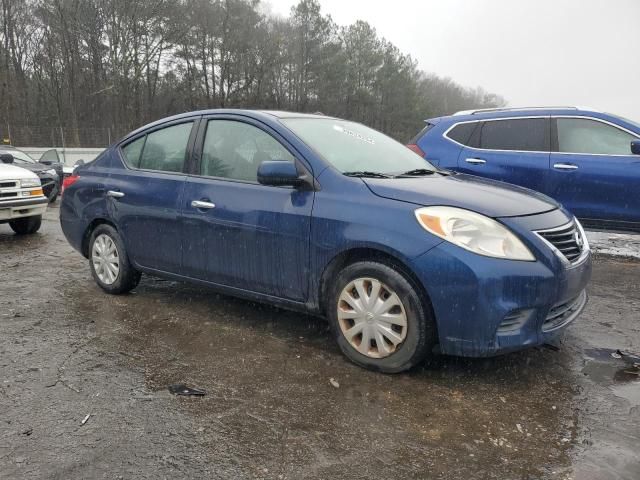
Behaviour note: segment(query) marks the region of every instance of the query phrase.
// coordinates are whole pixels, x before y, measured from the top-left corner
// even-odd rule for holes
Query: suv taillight
[[[80,177],[81,176],[73,174],[63,179],[61,195],[63,193],[65,189],[74,184]]]
[[[424,158],[426,157],[426,155],[424,151],[416,144],[408,144],[407,147],[414,152]]]

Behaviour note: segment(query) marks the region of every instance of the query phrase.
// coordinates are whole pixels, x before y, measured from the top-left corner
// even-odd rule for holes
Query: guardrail
[[[88,162],[96,158],[105,148],[60,148],[55,148],[57,151],[60,158],[66,166],[74,166],[79,159]],[[35,159],[39,159],[45,151],[51,150],[54,148],[36,147],[17,147],[31,156]]]

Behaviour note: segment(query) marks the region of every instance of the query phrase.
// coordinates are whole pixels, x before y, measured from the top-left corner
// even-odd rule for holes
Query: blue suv
[[[573,107],[507,108],[458,112],[454,115],[426,120],[427,125],[411,142],[409,147],[432,163],[442,168],[502,181],[530,188],[554,198],[580,219],[585,227],[640,231],[640,124],[609,114]]]
[[[417,364],[438,346],[442,353],[473,356],[494,355],[545,343],[563,331],[584,309],[591,270],[590,252],[579,221],[551,199],[523,188],[437,169],[396,141],[360,124],[319,115],[235,110],[210,110],[179,115],[144,126],[107,149],[94,162],[78,167],[66,181],[60,209],[61,227],[70,244],[86,257],[93,279],[106,293],[122,294],[136,287],[143,273],[203,284],[225,293],[327,317],[343,354],[359,365],[385,372],[399,372]]]

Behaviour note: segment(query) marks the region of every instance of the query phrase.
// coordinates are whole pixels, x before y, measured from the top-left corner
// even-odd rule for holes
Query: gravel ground
[[[640,352],[640,261],[597,254],[587,310],[569,330],[559,349],[541,348],[491,359],[471,360],[441,357],[406,374],[390,376],[364,371],[346,362],[329,337],[326,323],[319,319],[222,296],[198,287],[146,277],[132,294],[116,297],[103,294],[91,280],[86,260],[68,246],[57,222],[57,208],[48,211],[41,233],[27,238],[14,236],[5,224],[0,229],[0,478],[86,478],[363,479],[367,478],[518,479],[640,479],[640,381],[621,360],[610,355],[616,349]],[[167,385],[181,382],[207,390],[202,398],[175,397],[167,391]]]

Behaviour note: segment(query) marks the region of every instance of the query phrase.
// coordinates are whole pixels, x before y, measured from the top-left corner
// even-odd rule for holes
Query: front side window
[[[377,131],[360,124],[342,120],[327,118],[298,118],[281,119],[281,122],[318,154],[342,173],[357,172],[373,172],[387,174],[400,173],[418,169],[434,170],[436,169],[423,158],[409,149],[404,145]]]
[[[188,142],[193,122],[189,122],[160,129],[139,138],[129,143],[122,148],[125,160],[128,166],[141,169],[179,173],[183,171],[186,155]]]
[[[250,124],[229,120],[209,120],[207,127],[201,161],[201,175],[206,176],[256,182],[258,167],[264,161],[281,161],[294,162],[294,156],[274,138],[266,132]]]
[[[545,152],[549,152],[548,141],[548,124],[546,118],[530,118],[526,119],[510,119],[490,121],[485,121],[481,127],[479,143],[481,148],[495,150],[530,151]]]
[[[631,141],[638,139],[634,135],[613,126],[594,120],[578,118],[557,118],[558,151],[565,153],[615,155],[631,155]]]

